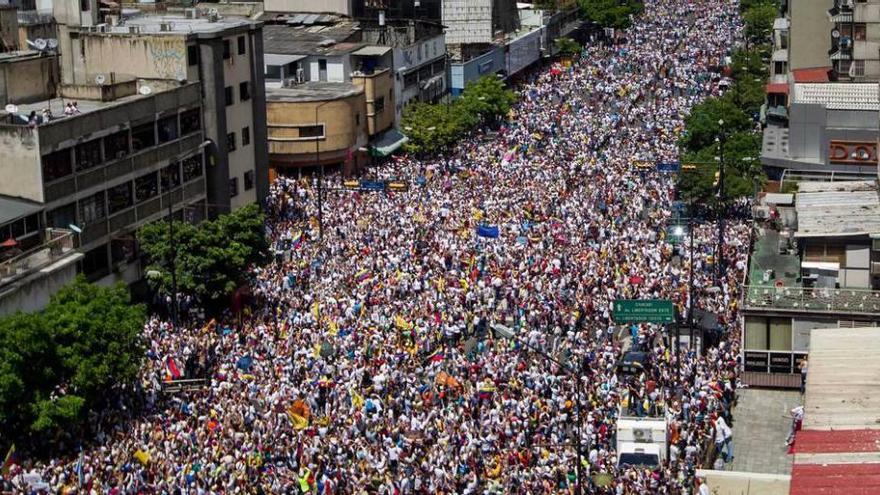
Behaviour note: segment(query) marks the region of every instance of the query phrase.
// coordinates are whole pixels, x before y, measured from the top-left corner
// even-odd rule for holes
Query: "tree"
[[[560,55],[567,56],[574,56],[579,54],[582,49],[581,45],[571,38],[567,37],[559,38],[555,41],[556,48]]]
[[[135,382],[143,357],[143,346],[140,335],[146,318],[145,307],[131,304],[128,290],[122,285],[111,288],[92,285],[81,276],[54,295],[46,308],[39,313],[19,313],[0,319],[0,433],[6,438],[29,441],[33,446],[46,446],[52,437],[61,432],[69,434],[83,425],[86,411],[104,408],[109,398]]]
[[[691,112],[685,120],[686,132],[682,139],[682,145],[687,151],[695,152],[714,144],[716,138],[722,130],[722,125],[718,123],[723,120],[723,129],[727,134],[750,129],[753,124],[751,118],[727,98],[709,98],[700,104],[692,107]]]
[[[173,254],[178,291],[195,295],[208,304],[216,303],[233,292],[247,277],[249,266],[265,261],[269,244],[265,237],[264,216],[257,205],[249,205],[211,221],[205,221],[195,225],[184,222],[174,222],[174,250],[170,243],[168,223],[156,222],[142,227],[139,233],[140,245],[150,261],[146,271],[159,274],[149,279],[151,285],[161,293],[170,294],[172,290],[171,258]]]
[[[640,14],[643,10],[644,6],[640,1],[634,0],[579,0],[579,4],[585,18],[604,27],[610,27],[620,29],[629,27],[631,23],[631,17]]]
[[[507,115],[516,100],[516,96],[514,92],[506,88],[504,82],[496,77],[484,76],[466,87],[460,99],[456,101],[457,105],[468,114],[475,112],[484,121],[490,121]]]
[[[753,42],[758,43],[764,42],[768,40],[772,32],[775,18],[779,15],[778,8],[774,3],[769,2],[755,4],[748,8],[743,14],[743,20],[745,24],[745,34],[747,38]]]

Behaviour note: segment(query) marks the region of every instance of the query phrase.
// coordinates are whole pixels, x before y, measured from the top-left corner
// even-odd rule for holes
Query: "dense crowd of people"
[[[369,173],[407,182],[409,189],[391,192],[344,191],[341,178],[329,177],[320,224],[315,179],[280,178],[271,187],[267,233],[272,242],[273,262],[253,270],[254,303],[240,315],[175,327],[155,317],[146,325],[147,358],[141,385],[143,402],[123,420],[110,412],[92,417],[96,438],[80,455],[18,470],[19,481],[30,472],[64,493],[118,493],[523,494],[575,493],[577,463],[582,464],[584,492],[607,494],[696,494],[695,469],[707,461],[706,449],[718,449],[727,460],[733,457],[731,406],[735,402],[738,369],[737,286],[744,272],[749,229],[744,222],[728,221],[721,274],[716,274],[715,225],[694,224],[695,248],[671,245],[667,228],[673,220],[673,179],[639,164],[676,161],[684,117],[696,102],[721,91],[718,73],[741,26],[735,2],[647,0],[645,12],[625,33],[626,43],[588,45],[569,69],[559,66],[533,74],[517,88],[520,98],[509,118],[497,131],[478,133],[437,157],[402,157]],[[615,323],[610,304],[617,299],[671,299],[683,315],[688,311],[688,277],[694,272],[694,307],[718,314],[721,335],[702,353],[686,349],[678,354],[669,328],[660,325]],[[669,426],[670,457],[657,468],[618,466],[614,428],[620,410],[664,416]],[[648,356],[644,373],[619,375],[616,364],[626,349],[642,349]],[[168,375],[206,378],[206,383],[172,395],[161,392]],[[580,433],[581,459],[574,451]]]

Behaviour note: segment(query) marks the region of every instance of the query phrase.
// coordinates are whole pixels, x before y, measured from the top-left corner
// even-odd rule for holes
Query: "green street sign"
[[[613,319],[618,323],[644,322],[653,323],[674,323],[674,311],[672,301],[668,300],[615,300],[613,304]]]

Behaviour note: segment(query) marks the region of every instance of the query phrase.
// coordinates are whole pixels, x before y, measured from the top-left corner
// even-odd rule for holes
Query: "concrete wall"
[[[303,13],[307,12],[322,13],[336,13],[349,16],[353,14],[351,0],[266,0],[264,3],[266,12],[292,12]]]
[[[8,6],[0,6],[0,39],[2,39],[3,48],[7,51],[13,51],[22,48],[19,44],[18,21],[17,11],[14,7]]]
[[[71,253],[70,255],[44,270],[39,271],[7,287],[0,288],[0,316],[10,315],[18,311],[31,312],[42,310],[48,303],[52,295],[75,278],[77,271],[77,262],[84,257],[81,253]]]
[[[81,35],[83,47],[82,61],[74,69],[74,84],[92,84],[96,74],[107,74],[114,72],[122,76],[129,76],[147,79],[170,79],[174,80],[187,78],[187,58],[186,40],[184,35],[134,35],[116,36],[96,34]]]
[[[47,56],[45,57],[25,58],[8,62],[0,65],[0,102],[5,105],[7,103],[26,103],[50,99],[55,96],[59,79],[58,60],[57,56]]]
[[[542,29],[536,29],[511,41],[506,47],[506,72],[509,77],[519,72],[541,58],[541,43]]]
[[[44,201],[39,139],[37,130],[22,125],[1,125],[0,130],[0,178],[0,194],[27,199],[38,202]]]
[[[361,93],[336,100],[301,102],[289,102],[269,101],[267,105],[268,135],[270,160],[273,164],[299,162],[304,165],[314,165],[316,158],[316,141],[312,138],[298,138],[297,126],[308,126],[315,125],[315,111],[318,106],[318,123],[325,125],[325,137],[318,140],[318,147],[323,160],[331,156],[342,156],[366,143],[367,127],[365,94]],[[360,126],[356,122],[358,113],[360,117]]]
[[[778,475],[727,471],[697,470],[698,476],[705,476],[711,492],[714,495],[789,495],[790,475]]]
[[[830,33],[833,27],[826,12],[833,6],[834,0],[799,0],[789,2],[789,16],[791,20],[789,50],[789,70],[819,67],[830,67],[831,63],[828,52],[831,47]]]
[[[389,69],[371,76],[352,76],[352,83],[364,90],[366,101],[366,114],[368,134],[372,136],[386,130],[393,125],[395,118],[394,82]],[[380,97],[384,99],[384,106],[380,111],[376,112],[375,101]]]
[[[504,46],[499,46],[492,49],[488,52],[478,57],[472,59],[466,62],[452,62],[450,65],[450,86],[454,95],[460,94],[464,89],[468,83],[473,82],[486,75],[490,75],[506,69],[506,60]]]

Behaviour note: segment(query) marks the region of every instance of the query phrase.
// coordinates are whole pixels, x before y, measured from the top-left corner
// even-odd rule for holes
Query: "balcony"
[[[868,289],[850,288],[818,288],[784,287],[750,285],[744,287],[744,298],[743,305],[744,309],[754,311],[763,311],[779,313],[808,313],[838,315],[875,315],[880,313],[880,291]]]
[[[47,267],[72,255],[77,254],[74,248],[73,232],[65,229],[47,229],[47,238],[45,242],[0,263],[0,289],[27,276],[41,271]]]

